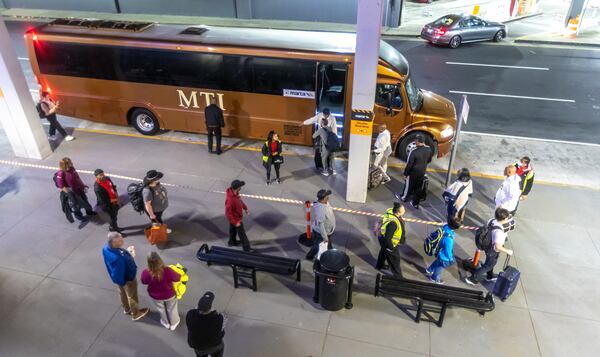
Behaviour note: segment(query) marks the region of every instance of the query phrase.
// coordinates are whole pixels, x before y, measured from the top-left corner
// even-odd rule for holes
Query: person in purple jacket
[[[147,259],[148,267],[142,272],[141,279],[142,284],[148,285],[148,292],[150,296],[154,301],[161,317],[160,322],[166,328],[174,331],[180,322],[180,318],[178,312],[178,302],[174,288],[173,283],[180,281],[181,276],[171,268],[165,265],[158,253],[154,252],[150,252]]]
[[[90,216],[96,215],[96,212],[94,212],[86,194],[88,190],[88,186],[83,183],[70,158],[65,157],[59,161],[60,170],[58,171],[56,179],[56,184],[59,189],[66,193],[73,192],[76,196],[80,208],[85,209],[87,215]],[[75,215],[80,214],[80,212],[76,212]]]
[[[444,281],[440,279],[442,271],[454,263],[453,248],[454,242],[455,230],[461,227],[460,221],[456,219],[452,219],[442,227],[442,232],[443,236],[440,245],[440,249],[436,256],[436,260],[426,269],[426,274],[429,278],[430,282],[438,284],[444,284]]]
[[[110,232],[108,235],[108,241],[103,248],[103,256],[106,267],[113,282],[118,286],[124,314],[131,315],[134,321],[141,319],[149,312],[149,308],[139,308],[136,277],[137,267],[133,258],[135,254],[134,246],[130,246],[126,249],[123,248],[124,242],[122,235],[117,232]]]

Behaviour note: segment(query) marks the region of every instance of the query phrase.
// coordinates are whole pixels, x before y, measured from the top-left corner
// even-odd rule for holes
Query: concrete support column
[[[34,159],[42,159],[53,153],[47,139],[30,93],[21,67],[19,63],[3,18],[0,16],[0,121],[8,138],[15,155],[19,157]]]
[[[384,0],[358,0],[356,47],[354,66],[352,97],[352,117],[350,121],[350,133],[348,171],[346,197],[348,201],[365,203],[367,194],[367,185],[371,146],[372,126],[372,116],[374,104],[382,20],[384,4]]]

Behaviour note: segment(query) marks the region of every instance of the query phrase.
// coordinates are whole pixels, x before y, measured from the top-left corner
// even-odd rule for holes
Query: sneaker
[[[170,327],[170,330],[173,331],[176,329],[180,322],[181,321],[177,322],[175,325],[171,325]]]
[[[131,315],[131,311],[124,311],[122,312],[126,315]]]
[[[440,285],[444,285],[445,283],[446,282],[440,279],[441,280],[434,280],[431,278],[430,277],[429,282],[432,283]]]
[[[473,285],[474,286],[478,284],[478,283],[472,280],[471,281],[472,277],[466,277],[465,280],[466,283],[470,285]]]
[[[271,182],[269,181],[271,180],[266,180],[266,185],[269,186]]]
[[[149,308],[141,308],[143,309],[139,309],[139,314],[136,316],[132,317],[133,320],[136,321],[142,318],[148,314],[149,310]]]
[[[420,206],[419,208],[419,204],[416,204],[412,202],[410,203],[415,209],[419,210]]]
[[[49,135],[48,138],[49,140],[54,141],[57,139],[56,135]]]
[[[329,176],[330,175],[329,172],[325,171],[323,171],[320,173],[324,176]]]
[[[431,277],[433,274],[433,272],[427,269],[426,270],[425,272],[426,276]]]
[[[281,180],[279,179],[276,180],[277,184],[281,184]]]
[[[167,234],[171,234],[173,232],[172,229],[168,228],[166,230]]]
[[[333,175],[337,175],[337,171],[334,169],[333,168],[332,173]]]
[[[70,141],[75,140],[75,137],[71,136],[72,135],[68,135],[65,137],[65,141]]]
[[[498,275],[496,274],[494,274],[493,277],[489,278],[491,277],[486,277],[486,281],[489,282],[496,282],[498,277]]]

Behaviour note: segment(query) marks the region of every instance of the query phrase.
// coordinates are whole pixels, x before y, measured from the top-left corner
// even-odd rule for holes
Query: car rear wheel
[[[160,129],[160,125],[154,114],[148,110],[140,108],[134,110],[131,114],[130,120],[132,125],[142,134],[147,135],[153,135],[157,133]]]
[[[493,39],[494,42],[498,42],[502,41],[502,40],[505,36],[505,34],[503,30],[499,30],[495,35]]]
[[[449,46],[454,49],[460,46],[461,42],[461,37],[459,36],[455,36],[453,37],[452,37],[449,43]]]

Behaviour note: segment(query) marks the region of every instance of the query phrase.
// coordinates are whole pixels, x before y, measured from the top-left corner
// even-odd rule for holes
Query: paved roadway
[[[504,44],[478,44],[464,45],[455,50],[433,46],[421,41],[387,40],[403,53],[410,63],[412,74],[417,85],[448,97],[458,105],[462,92],[480,93],[469,97],[471,110],[468,123],[464,129],[473,132],[530,137],[600,144],[600,88],[596,78],[600,78],[600,50]],[[6,22],[31,88],[37,89],[28,63],[22,35],[25,30],[37,24],[24,22]],[[531,67],[525,68],[490,67],[483,65]],[[500,97],[496,95],[506,95],[515,97]]]
[[[417,85],[448,97],[458,105],[462,92],[480,93],[476,95],[469,95],[470,115],[465,130],[477,132],[583,142],[600,144],[600,86],[597,80],[600,76],[600,51],[575,48],[483,43],[464,45],[455,50],[433,46],[421,41],[388,40],[409,60],[412,74]],[[528,67],[527,68],[493,67],[483,65]],[[497,95],[506,95],[515,97],[501,97]]]

